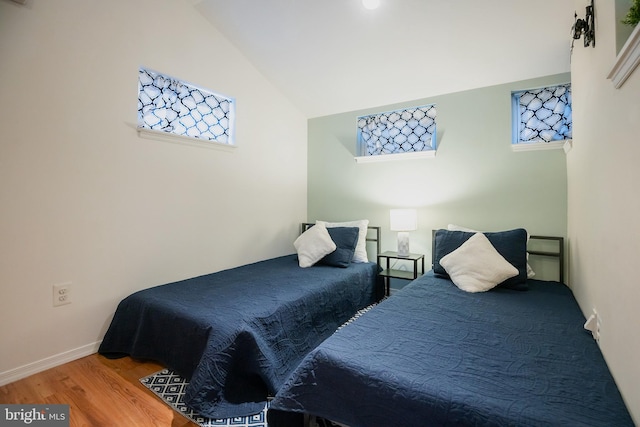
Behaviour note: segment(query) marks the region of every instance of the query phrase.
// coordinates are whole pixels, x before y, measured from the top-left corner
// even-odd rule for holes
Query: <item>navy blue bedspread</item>
[[[189,380],[184,402],[202,415],[214,418],[225,418],[254,414],[263,410],[268,394],[274,394],[305,355],[360,309],[375,301],[378,268],[375,263],[354,263],[345,269],[320,265],[309,268],[299,268],[296,255],[289,255],[137,292],[122,300],[98,351],[108,357],[131,356],[135,358],[156,360]]]
[[[632,421],[598,347],[590,334],[583,329],[584,318],[569,288],[556,282],[529,281],[529,291],[523,292],[498,288],[485,293],[464,293],[447,279],[437,278],[428,272],[328,339],[308,355],[277,394],[271,405],[270,425],[279,425],[278,410],[309,413],[354,427],[403,426],[634,426]]]

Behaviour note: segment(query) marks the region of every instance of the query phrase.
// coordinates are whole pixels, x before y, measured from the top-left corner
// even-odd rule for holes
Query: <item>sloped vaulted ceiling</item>
[[[530,78],[570,71],[570,30],[574,17],[573,1],[567,0],[383,0],[377,10],[365,10],[360,0],[191,0],[195,7],[309,118],[366,108]]]

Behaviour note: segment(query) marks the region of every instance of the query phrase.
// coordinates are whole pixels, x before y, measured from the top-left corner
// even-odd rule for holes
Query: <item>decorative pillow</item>
[[[489,290],[508,279],[518,275],[518,270],[505,259],[492,245],[486,236],[482,233],[475,233],[459,247],[452,252],[441,258],[440,263],[449,275],[453,283],[459,288],[467,292],[484,292]]]
[[[357,243],[352,262],[368,262],[368,258],[366,250],[366,242],[367,230],[369,222],[368,220],[361,220],[342,222],[327,222],[318,220],[315,224],[324,224],[327,228],[342,227],[358,227],[359,231],[358,243]]]
[[[504,281],[500,286],[521,290],[528,289],[526,282],[527,276],[526,263],[526,252],[527,232],[523,229],[516,229],[507,231],[483,233],[498,252],[502,256],[512,265],[518,270],[519,274]],[[437,230],[435,234],[435,248],[433,256],[433,270],[436,275],[447,277],[449,276],[440,263],[441,258],[458,248],[475,233],[460,231]]]
[[[447,230],[452,231],[459,231],[476,232],[480,232],[482,231],[472,229],[465,227],[452,224],[448,224]],[[527,252],[527,278],[532,278],[536,275],[534,271],[531,267],[528,262],[528,258],[529,254]],[[527,233],[527,243],[529,239],[529,236]]]
[[[312,266],[319,261],[325,256],[336,250],[336,246],[324,225],[320,224],[311,227],[299,236],[294,242],[294,246],[298,254],[299,266],[304,268]]]
[[[332,227],[327,229],[330,236],[333,241],[337,246],[336,250],[326,256],[320,260],[320,263],[332,266],[345,268],[349,266],[353,258],[356,246],[358,241],[359,231],[358,227]]]

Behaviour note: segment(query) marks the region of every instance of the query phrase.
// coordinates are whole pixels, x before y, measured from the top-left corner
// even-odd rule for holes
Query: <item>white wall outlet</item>
[[[53,285],[53,307],[69,304],[71,303],[71,282]]]

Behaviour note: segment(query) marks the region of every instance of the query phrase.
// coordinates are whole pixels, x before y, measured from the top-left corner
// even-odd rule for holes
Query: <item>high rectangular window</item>
[[[514,92],[512,94],[512,104],[513,118],[512,122],[513,136],[513,144],[547,143],[572,139],[572,101],[570,84],[562,84],[560,85]]]
[[[138,127],[225,144],[234,145],[235,104],[234,100],[163,74],[140,67],[138,83]]]
[[[375,156],[391,154],[432,151],[436,151],[436,105],[427,105],[362,116],[357,118],[357,128],[358,152],[360,156]]]

